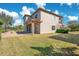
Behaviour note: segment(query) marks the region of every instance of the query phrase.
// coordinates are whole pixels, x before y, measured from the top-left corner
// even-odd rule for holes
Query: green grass
[[[16,37],[6,38],[2,38],[2,40],[0,42],[0,55],[12,55],[17,56],[15,55],[20,56],[32,56],[36,55],[37,56],[41,55],[42,57],[42,55],[46,56],[47,55],[51,56],[52,55],[57,55],[55,56],[60,55],[58,56],[63,55],[79,55],[79,48],[78,44],[79,40],[78,35],[79,37],[78,33],[76,34],[71,34],[73,33],[69,34],[39,34],[31,35],[27,35]]]

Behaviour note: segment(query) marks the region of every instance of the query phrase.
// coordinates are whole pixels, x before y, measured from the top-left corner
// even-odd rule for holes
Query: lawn
[[[74,34],[75,33],[63,34],[55,34],[57,33],[53,34],[36,34],[32,35],[30,34],[26,35],[28,34],[24,35],[15,37],[6,38],[2,38],[2,40],[0,42],[0,55],[8,55],[12,56],[10,55],[17,56],[53,56],[51,55],[56,56],[61,56],[68,55],[66,56],[75,55],[79,55],[79,43],[78,45],[79,41],[79,34],[78,31],[76,35],[76,33]]]

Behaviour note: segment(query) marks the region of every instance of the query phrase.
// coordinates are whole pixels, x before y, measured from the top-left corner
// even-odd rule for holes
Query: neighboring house
[[[31,15],[25,15],[24,18],[25,22],[24,20],[25,24],[24,22],[25,26],[25,31],[29,33],[34,33],[32,34],[37,33],[41,34],[44,33],[52,33],[56,31],[56,29],[62,28],[63,27],[62,20],[63,17],[58,15],[54,13],[52,13],[48,11],[44,10],[46,9],[40,8],[38,9]]]

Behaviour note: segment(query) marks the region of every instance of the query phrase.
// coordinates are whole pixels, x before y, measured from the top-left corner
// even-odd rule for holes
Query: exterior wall
[[[34,25],[35,29],[35,31],[33,31],[37,34],[40,34],[40,23],[35,23],[35,27]]]
[[[33,15],[32,18],[38,20],[42,19],[41,18],[41,15],[39,10],[38,12]],[[38,33],[40,33],[40,23],[36,23],[35,26],[35,31]],[[37,18],[35,18],[35,15],[38,14]]]
[[[55,16],[52,15],[45,12],[41,11],[41,19],[39,19],[43,22],[40,24],[40,33],[52,33],[56,31],[56,29],[60,27],[59,24],[59,17]],[[55,30],[52,30],[52,26],[55,26]]]
[[[27,32],[27,27],[29,26],[26,25],[26,21],[29,20],[30,16],[25,16],[24,19],[24,31]]]
[[[36,12],[32,17],[34,19],[40,20],[41,18],[40,14],[41,16],[40,11]],[[36,19],[35,16],[37,13],[38,15],[38,17]]]
[[[34,25],[35,29],[34,27],[34,32],[37,31],[37,32],[42,34],[43,33],[52,33],[56,31],[56,29],[60,28],[60,24],[59,21],[62,21],[58,19],[60,18],[56,16],[45,12],[43,11],[39,11],[35,13],[32,17],[34,19],[42,21],[42,23],[38,24],[36,24]],[[55,26],[55,30],[52,30],[52,26]],[[37,18],[35,18],[35,15],[38,14]]]

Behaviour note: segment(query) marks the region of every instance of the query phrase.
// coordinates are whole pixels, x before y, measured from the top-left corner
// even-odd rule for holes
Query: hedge
[[[68,33],[70,31],[67,29],[58,29],[57,28],[56,33]]]

